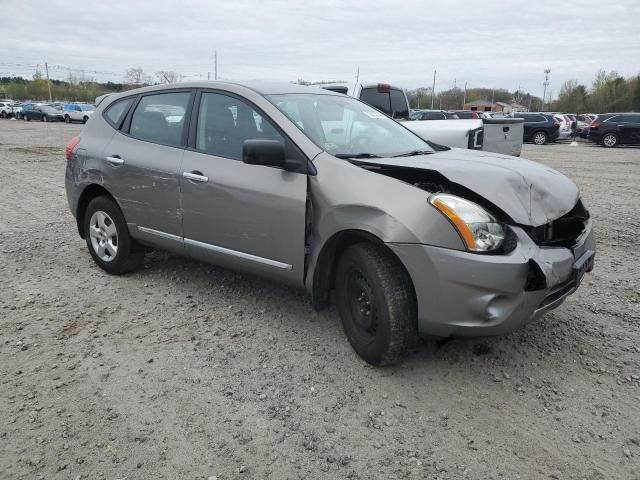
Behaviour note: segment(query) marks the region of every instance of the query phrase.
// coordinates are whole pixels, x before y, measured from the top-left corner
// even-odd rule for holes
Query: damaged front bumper
[[[510,227],[517,238],[517,247],[508,255],[483,255],[426,245],[391,243],[387,244],[401,260],[412,278],[418,302],[418,327],[421,335],[495,335],[508,332],[538,318],[548,311],[558,306],[577,289],[584,273],[592,269],[595,252],[595,240],[592,229],[592,221],[588,220],[582,233],[577,239],[574,248],[540,248],[524,230],[518,227]]]

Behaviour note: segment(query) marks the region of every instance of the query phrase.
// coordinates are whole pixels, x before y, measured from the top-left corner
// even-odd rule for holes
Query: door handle
[[[208,182],[209,178],[206,176],[202,175],[202,172],[197,171],[194,171],[190,172],[183,172],[183,177],[193,182],[198,183],[203,183]]]
[[[113,155],[115,156],[108,156],[105,158],[107,162],[114,166],[119,166],[124,164],[124,160],[119,157],[118,155]]]

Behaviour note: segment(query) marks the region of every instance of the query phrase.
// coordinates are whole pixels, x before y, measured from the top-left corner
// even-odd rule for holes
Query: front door
[[[292,284],[302,285],[304,273],[306,200],[307,196],[307,174],[290,172],[277,168],[258,165],[249,165],[242,162],[242,145],[245,140],[255,138],[272,139],[284,142],[288,155],[297,152],[289,139],[285,138],[267,117],[245,101],[234,96],[212,92],[204,92],[196,99],[197,121],[195,128],[194,151],[185,151],[181,171],[181,182],[184,242],[188,253],[195,258],[279,279]]]

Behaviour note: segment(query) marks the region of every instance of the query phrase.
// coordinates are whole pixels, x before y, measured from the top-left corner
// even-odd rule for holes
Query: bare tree
[[[145,83],[151,83],[151,80],[149,76],[145,74],[144,70],[140,67],[133,67],[125,71],[124,77],[125,83],[133,84],[137,85]]]
[[[166,84],[177,83],[182,80],[182,75],[181,75],[174,71],[158,71],[154,73],[160,84]]]

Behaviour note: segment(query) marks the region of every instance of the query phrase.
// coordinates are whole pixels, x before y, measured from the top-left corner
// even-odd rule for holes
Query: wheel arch
[[[386,252],[397,261],[398,267],[403,269],[411,281],[410,276],[401,260],[397,256],[379,237],[368,231],[359,229],[346,229],[335,233],[324,243],[318,255],[313,268],[309,275],[310,285],[308,284],[312,299],[312,304],[316,310],[321,310],[329,305],[331,299],[330,295],[335,286],[335,274],[340,257],[345,250],[352,245],[359,243],[367,243],[372,244]]]
[[[84,226],[84,219],[87,208],[89,204],[93,199],[101,196],[105,196],[113,200],[120,209],[118,201],[115,198],[104,186],[94,183],[86,186],[79,197],[76,209],[76,221],[79,234],[81,238],[85,239]]]

